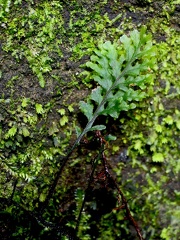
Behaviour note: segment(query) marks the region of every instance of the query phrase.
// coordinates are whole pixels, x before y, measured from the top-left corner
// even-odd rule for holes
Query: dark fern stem
[[[105,148],[102,152],[101,150],[102,157],[101,157],[104,168],[104,170],[106,177],[111,184],[116,189],[118,193],[121,198],[121,204],[120,209],[124,209],[125,211],[126,220],[127,218],[131,223],[135,229],[137,233],[137,235],[140,240],[144,240],[143,238],[139,227],[138,224],[133,217],[129,208],[127,199],[125,197],[117,182],[113,176],[111,175],[108,167],[108,163],[105,154]],[[103,139],[104,138],[100,137],[102,140],[100,141],[103,148],[105,146],[104,143]]]
[[[138,224],[133,217],[129,208],[128,203],[128,202],[119,186],[114,178],[110,173],[109,171],[107,161],[104,152],[102,154],[102,157],[104,168],[105,173],[107,178],[115,188],[116,189],[118,193],[121,198],[121,206],[118,208],[126,210],[125,211],[125,215],[127,220],[129,220],[131,224],[132,224],[136,231],[137,235],[140,240],[144,240],[142,236],[141,231],[138,225]]]
[[[85,191],[85,195],[80,209],[78,217],[76,223],[76,227],[75,232],[77,237],[79,225],[81,220],[81,216],[86,203],[88,194],[89,194],[91,183],[92,183],[94,178],[93,177],[96,169],[98,165],[98,161],[101,160],[104,170],[104,174],[106,179],[104,179],[104,181],[106,180],[112,188],[116,189],[121,200],[121,205],[118,209],[124,210],[125,212],[125,217],[127,221],[128,219],[136,231],[137,235],[140,240],[144,240],[142,236],[141,231],[137,223],[132,215],[128,205],[128,202],[118,184],[114,177],[111,174],[109,170],[108,163],[105,154],[105,150],[107,150],[107,145],[105,140],[100,131],[97,131],[96,135],[100,143],[100,147],[98,155],[94,158],[92,164],[92,168],[88,183],[88,185]]]
[[[100,158],[102,154],[103,149],[100,149],[99,153],[94,159],[92,163],[92,168],[88,183],[88,185],[85,191],[85,194],[81,207],[76,223],[76,229],[75,231],[77,235],[78,231],[79,225],[80,223],[81,217],[85,204],[87,200],[87,197],[90,191],[90,188],[91,184],[93,181],[94,172],[95,172],[98,162],[98,161]]]

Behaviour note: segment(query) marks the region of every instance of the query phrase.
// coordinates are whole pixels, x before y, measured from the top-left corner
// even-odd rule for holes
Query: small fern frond
[[[134,101],[141,101],[145,96],[144,90],[147,82],[153,82],[153,75],[151,74],[151,69],[155,68],[156,62],[156,50],[152,43],[152,36],[146,33],[146,27],[142,27],[140,31],[135,30],[130,32],[129,36],[123,35],[119,40],[112,43],[109,41],[99,45],[97,50],[95,50],[89,61],[85,65],[89,70],[88,77],[86,78],[92,79],[97,83],[97,87],[93,89],[91,94],[88,98],[87,104],[83,101],[80,102],[80,108],[87,118],[88,122],[85,128],[79,137],[77,141],[86,133],[95,129],[100,130],[104,129],[105,126],[100,125],[93,127],[93,124],[98,115],[110,116],[114,118],[118,118],[121,111],[127,111],[136,107]],[[94,106],[98,107],[94,110]]]

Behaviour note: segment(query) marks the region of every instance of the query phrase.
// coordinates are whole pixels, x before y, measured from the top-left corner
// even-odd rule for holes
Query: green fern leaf
[[[91,97],[92,101],[93,100],[98,104],[100,104],[102,102],[103,98],[102,94],[101,96],[102,92],[102,89],[100,87],[96,87],[98,88],[92,90]]]
[[[146,87],[146,83],[152,81],[152,75],[150,73],[150,69],[156,69],[156,57],[155,59],[156,50],[152,44],[151,34],[146,34],[146,27],[142,27],[140,31],[135,30],[131,32],[129,36],[123,35],[119,41],[115,41],[112,43],[108,41],[99,45],[97,50],[95,50],[93,55],[91,56],[90,61],[85,64],[91,71],[91,72],[86,71],[87,79],[88,82],[93,79],[98,85],[92,92],[88,99],[87,104],[83,101],[80,102],[80,108],[89,121],[77,140],[78,143],[80,140],[88,131],[104,129],[106,126],[98,125],[94,127],[92,126],[98,115],[108,115],[114,118],[118,118],[121,111],[127,111],[136,107],[135,101],[140,101],[145,97],[145,93],[142,90]],[[97,107],[94,112],[94,102]],[[135,85],[136,89],[133,89]]]
[[[83,102],[85,101],[80,101],[80,108],[87,118],[89,120],[92,118],[93,114],[93,105],[89,103]]]
[[[94,80],[99,83],[100,87],[101,85],[103,89],[107,91],[111,88],[112,84],[112,83],[111,79],[108,78],[105,82],[104,78],[102,78],[97,75],[93,75]]]
[[[139,45],[140,40],[140,36],[137,30],[133,30],[135,31],[130,32],[130,34],[133,44],[136,48],[137,50],[137,46]]]
[[[104,125],[96,125],[94,126],[88,130],[90,131],[94,131],[99,130],[100,131],[105,129],[107,127]]]

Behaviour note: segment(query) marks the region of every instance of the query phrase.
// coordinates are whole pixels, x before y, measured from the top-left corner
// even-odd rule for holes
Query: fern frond
[[[119,40],[112,43],[109,41],[99,45],[97,50],[95,50],[89,61],[86,63],[86,67],[90,69],[90,73],[88,73],[88,78],[93,79],[98,85],[92,92],[88,99],[87,103],[80,101],[80,110],[84,113],[88,120],[86,127],[78,138],[77,142],[81,139],[86,132],[93,130],[100,130],[105,127],[100,125],[93,128],[93,124],[98,115],[108,115],[114,118],[118,118],[121,111],[128,111],[128,110],[136,107],[134,101],[141,101],[145,96],[144,90],[147,82],[153,81],[153,77],[150,73],[150,69],[155,67],[156,63],[156,50],[152,43],[152,38],[150,34],[146,34],[146,27],[142,27],[140,31],[135,30],[130,32],[129,36],[123,35]],[[97,107],[94,111],[94,102]],[[133,89],[135,85],[137,89]]]

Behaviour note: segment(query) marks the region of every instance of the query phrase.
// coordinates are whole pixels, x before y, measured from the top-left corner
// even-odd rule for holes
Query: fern
[[[90,131],[106,129],[106,126],[102,125],[93,125],[97,117],[100,115],[110,116],[114,118],[118,118],[121,111],[127,111],[136,107],[134,102],[142,100],[145,96],[144,90],[147,82],[152,82],[152,78],[151,69],[154,69],[156,65],[155,53],[155,49],[152,45],[152,40],[151,35],[145,35],[146,28],[142,27],[140,31],[135,30],[130,33],[129,36],[123,35],[119,41],[111,43],[110,41],[100,44],[94,55],[92,55],[90,61],[86,63],[86,67],[91,69],[90,77],[97,83],[97,86],[88,97],[87,102],[83,101],[80,102],[80,108],[87,118],[88,121],[86,127],[82,130],[78,127],[76,127],[77,137],[73,145],[67,154],[63,159],[60,167],[52,184],[44,202],[42,208],[44,210],[51,198],[56,187],[59,179],[68,160],[76,147],[86,133]],[[76,226],[76,230],[78,229],[78,225],[83,207],[83,203],[82,205]],[[135,227],[140,237],[141,235],[137,227]],[[112,141],[114,136],[109,136]],[[121,196],[122,195],[121,190],[118,190]],[[86,222],[87,218],[84,218],[83,222]]]
[[[91,70],[90,78],[94,80],[97,84],[97,88],[93,89],[91,94],[86,101],[88,102],[80,101],[80,108],[87,118],[88,122],[84,130],[81,133],[79,128],[76,129],[78,136],[76,143],[77,145],[81,139],[87,132],[95,130],[101,130],[107,128],[103,125],[97,125],[93,126],[94,122],[99,115],[109,115],[114,118],[118,118],[121,111],[127,111],[136,107],[135,101],[141,101],[145,96],[144,90],[147,82],[152,82],[153,74],[152,76],[151,70],[155,68],[156,64],[155,52],[156,52],[155,48],[152,44],[152,36],[146,33],[146,27],[143,26],[140,31],[135,30],[130,32],[129,36],[123,35],[120,40],[112,43],[109,41],[99,45],[98,49],[94,51],[95,53],[85,65],[87,67]],[[97,106],[95,110],[94,106]]]

